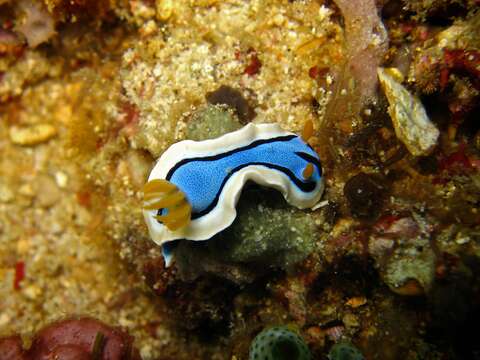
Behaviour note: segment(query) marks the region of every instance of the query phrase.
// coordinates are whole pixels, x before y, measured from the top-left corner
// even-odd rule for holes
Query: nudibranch
[[[301,209],[312,208],[319,202],[324,188],[324,183],[319,156],[299,135],[283,130],[278,124],[256,124],[250,123],[242,128],[214,139],[199,141],[186,140],[174,144],[163,153],[151,172],[144,188],[144,215],[152,240],[161,246],[167,267],[172,259],[170,248],[174,241],[183,239],[196,241],[207,240],[232,224],[236,216],[236,205],[242,190],[248,180],[263,186],[276,189],[281,192],[288,203]],[[309,137],[313,131],[311,125],[305,127],[303,137]]]

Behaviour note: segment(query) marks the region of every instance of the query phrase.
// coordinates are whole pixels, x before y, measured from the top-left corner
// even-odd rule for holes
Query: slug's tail
[[[163,179],[156,179],[146,183],[143,188],[144,197],[143,208],[146,210],[158,210],[165,209],[164,215],[157,215],[156,219],[162,222],[169,230],[174,231],[184,227],[190,223],[191,217],[191,205],[187,200],[184,193],[172,183]]]

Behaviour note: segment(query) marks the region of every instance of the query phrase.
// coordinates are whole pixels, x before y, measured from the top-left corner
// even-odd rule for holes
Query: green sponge
[[[333,346],[330,351],[328,355],[328,360],[364,360],[364,357],[356,347],[350,343],[345,341],[341,341]]]
[[[303,339],[297,334],[286,327],[273,327],[260,332],[254,339],[250,347],[249,360],[311,360],[311,355],[309,350]]]

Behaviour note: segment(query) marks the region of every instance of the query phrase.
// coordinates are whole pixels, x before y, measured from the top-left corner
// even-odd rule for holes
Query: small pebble
[[[7,203],[13,200],[14,198],[14,194],[12,190],[6,185],[4,184],[0,184],[0,202]]]
[[[174,1],[172,0],[157,0],[156,2],[157,16],[158,20],[165,21],[169,19],[172,15],[174,11],[175,5]]]
[[[470,237],[465,235],[460,232],[459,232],[456,237],[455,240],[456,243],[460,245],[466,244],[466,243],[470,242]]]
[[[33,197],[35,194],[35,192],[31,184],[30,183],[26,183],[26,184],[21,185],[18,190],[18,193],[21,195],[28,197]]]
[[[38,124],[33,126],[24,127],[12,126],[9,133],[10,139],[14,144],[18,145],[27,146],[31,146],[39,144],[47,141],[57,135],[57,130],[53,125],[47,124]]]
[[[364,296],[360,296],[358,297],[353,297],[349,299],[346,303],[346,305],[352,307],[352,308],[356,308],[364,305],[365,303],[366,305],[367,300]]]
[[[49,207],[55,204],[59,200],[61,196],[61,192],[57,186],[56,182],[48,175],[40,175],[37,179],[35,183],[36,195],[36,199],[41,207]]]
[[[3,314],[0,314],[0,327],[1,327],[5,326],[9,324],[11,320],[9,315],[5,313],[1,313]]]
[[[38,286],[33,284],[24,288],[23,292],[26,297],[32,300],[36,299],[37,298],[42,295],[42,289]]]
[[[66,188],[68,181],[68,177],[64,172],[60,171],[59,171],[55,173],[55,180],[57,185],[61,188]]]
[[[19,255],[23,255],[27,254],[31,246],[30,241],[27,239],[20,239],[17,243],[17,252]]]

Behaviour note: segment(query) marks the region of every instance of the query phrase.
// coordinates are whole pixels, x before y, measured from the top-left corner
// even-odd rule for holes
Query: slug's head
[[[172,183],[163,179],[155,179],[146,183],[143,188],[144,198],[143,206],[144,210],[157,210],[157,214],[156,219],[164,224],[171,231],[177,230],[186,226],[191,222],[191,205],[187,200],[184,193]]]

